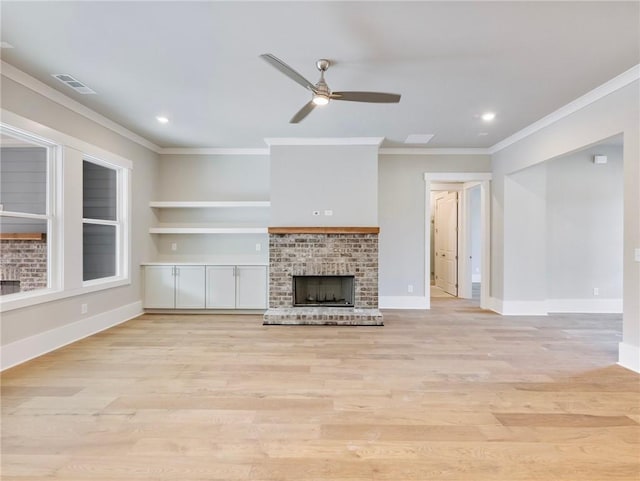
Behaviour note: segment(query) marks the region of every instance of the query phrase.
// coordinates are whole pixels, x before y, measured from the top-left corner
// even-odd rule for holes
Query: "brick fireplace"
[[[275,227],[269,229],[269,308],[264,317],[264,324],[357,325],[383,325],[382,316],[378,308],[378,227]],[[294,276],[353,276],[353,307],[321,306],[294,306]]]

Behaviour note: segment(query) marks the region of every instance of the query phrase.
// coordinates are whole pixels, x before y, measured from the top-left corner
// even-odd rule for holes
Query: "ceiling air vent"
[[[61,82],[73,89],[77,92],[81,94],[95,94],[97,93],[73,77],[67,74],[52,74],[53,77],[57,79]]]

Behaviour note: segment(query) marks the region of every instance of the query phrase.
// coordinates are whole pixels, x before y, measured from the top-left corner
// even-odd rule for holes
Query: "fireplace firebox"
[[[316,306],[339,307],[354,307],[354,276],[350,275],[305,275],[301,276],[293,276],[293,303],[294,307],[307,307]]]

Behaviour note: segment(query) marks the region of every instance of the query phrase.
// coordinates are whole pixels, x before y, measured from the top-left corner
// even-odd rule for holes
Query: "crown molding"
[[[258,156],[269,156],[269,148],[162,148],[158,153],[162,155],[245,155],[249,156],[253,155]]]
[[[488,154],[493,154],[541,130],[591,104],[639,79],[640,79],[640,65],[637,65],[599,86],[582,96],[567,104],[548,115],[510,136],[495,144],[488,149]]]
[[[109,119],[53,88],[47,85],[4,61],[1,61],[1,71],[2,75],[61,105],[76,113],[81,115],[118,134],[136,143],[157,153],[161,152],[161,148],[148,140]]]
[[[379,148],[379,155],[489,155],[489,150],[485,148]]]
[[[267,145],[272,146],[279,146],[283,145],[290,146],[324,146],[347,145],[374,145],[379,146],[385,138],[383,137],[340,137],[336,138],[265,138],[264,140]]]

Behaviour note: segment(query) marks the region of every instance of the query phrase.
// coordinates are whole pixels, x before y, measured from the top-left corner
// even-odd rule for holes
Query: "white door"
[[[207,266],[206,271],[206,308],[233,309],[236,305],[236,287],[235,266]]]
[[[176,266],[176,282],[175,307],[189,309],[203,309],[205,306],[205,266]]]
[[[236,272],[237,287],[236,294],[236,307],[243,309],[266,309],[267,305],[267,266],[238,266]]]
[[[145,308],[158,308],[156,309],[166,308],[173,309],[175,306],[175,300],[174,295],[175,287],[174,266],[145,266],[145,297],[144,295]]]
[[[458,240],[457,236],[458,212],[458,192],[447,192],[435,198],[436,202],[434,220],[435,228],[434,232],[435,244],[435,268],[436,286],[442,289],[453,296],[457,296],[457,250]]]

